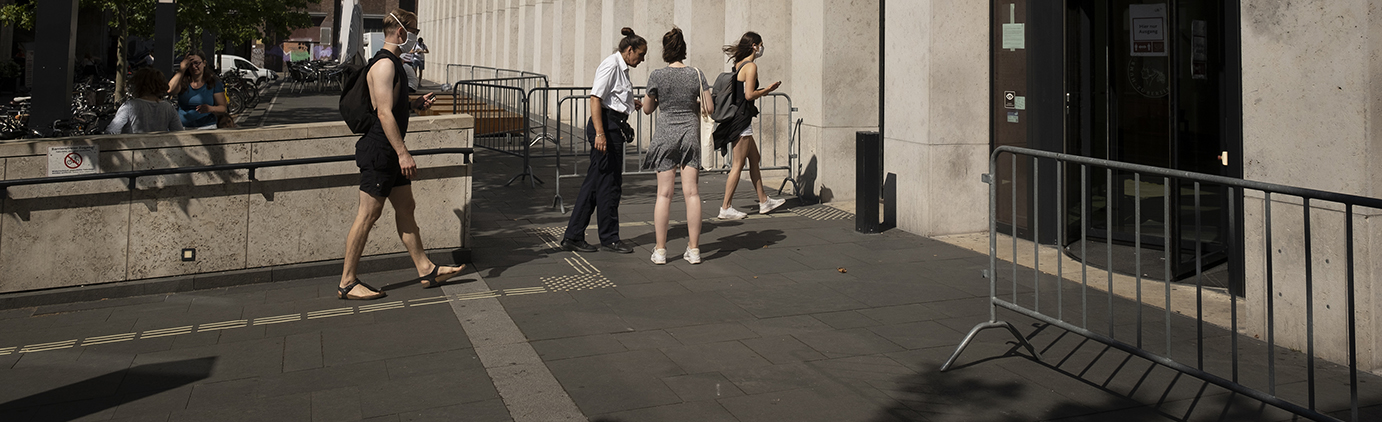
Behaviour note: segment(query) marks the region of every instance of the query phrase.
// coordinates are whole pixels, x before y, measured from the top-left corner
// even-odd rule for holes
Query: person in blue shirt
[[[176,96],[178,105],[178,113],[185,129],[217,129],[217,114],[228,113],[224,84],[216,77],[215,72],[206,70],[209,65],[202,53],[192,52],[187,55],[180,64],[179,70],[169,82],[169,95]]]

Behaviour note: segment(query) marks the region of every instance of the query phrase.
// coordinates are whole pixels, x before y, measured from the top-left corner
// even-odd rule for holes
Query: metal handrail
[[[333,162],[350,161],[355,159],[355,155],[340,155],[308,158],[242,163],[217,164],[204,166],[170,168],[104,173],[8,180],[0,180],[0,190],[8,193],[8,189],[13,186],[19,186],[97,180],[125,178],[129,180],[128,185],[132,191],[136,188],[136,179],[140,177],[234,170],[249,170],[249,180],[256,181],[256,170],[260,168],[290,166]],[[434,148],[409,152],[414,156],[457,154],[465,154],[464,163],[469,165],[474,148]]]

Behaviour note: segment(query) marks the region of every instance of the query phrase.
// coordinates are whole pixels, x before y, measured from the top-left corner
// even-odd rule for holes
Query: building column
[[[152,54],[154,61],[154,67],[164,72],[165,75],[173,75],[177,68],[177,64],[173,63],[174,51],[174,44],[177,37],[176,32],[176,5],[175,0],[159,0],[156,9],[155,45]],[[122,50],[121,54],[126,54]]]
[[[29,121],[30,128],[48,134],[54,121],[71,117],[71,97],[74,73],[71,59],[75,56],[78,0],[47,0],[36,3],[36,33],[35,50],[28,53],[35,55],[33,100],[32,115]]]

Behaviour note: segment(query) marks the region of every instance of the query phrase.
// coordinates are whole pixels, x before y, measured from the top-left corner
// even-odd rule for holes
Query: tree
[[[241,43],[265,38],[265,33],[280,34],[289,33],[293,29],[309,27],[313,24],[305,9],[308,4],[317,4],[321,0],[178,0],[176,17],[183,34],[176,46],[180,51],[187,51],[201,39],[201,34],[208,31],[217,34],[222,41]],[[154,29],[156,0],[81,0],[81,7],[92,7],[111,12],[110,25],[116,35],[117,43],[116,100],[123,101],[125,88],[125,75],[128,71],[126,44],[129,36],[151,37]],[[0,6],[0,24],[10,25],[33,30],[35,18],[34,3],[28,2]]]
[[[184,28],[178,44],[179,49],[187,49],[199,43],[203,33],[210,32],[217,34],[218,40],[225,43],[246,43],[268,38],[268,34],[284,34],[296,29],[312,26],[311,17],[305,12],[308,4],[317,4],[321,0],[178,0],[179,27]]]

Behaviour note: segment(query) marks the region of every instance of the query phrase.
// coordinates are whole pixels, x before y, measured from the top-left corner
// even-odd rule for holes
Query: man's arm
[[[394,86],[395,71],[391,61],[379,60],[376,64],[387,63],[382,65],[371,66],[367,79],[372,105],[375,109],[380,124],[389,142],[399,157],[399,164],[405,177],[412,179],[416,173],[417,168],[413,158],[405,146],[403,135],[392,112],[395,97]]]

